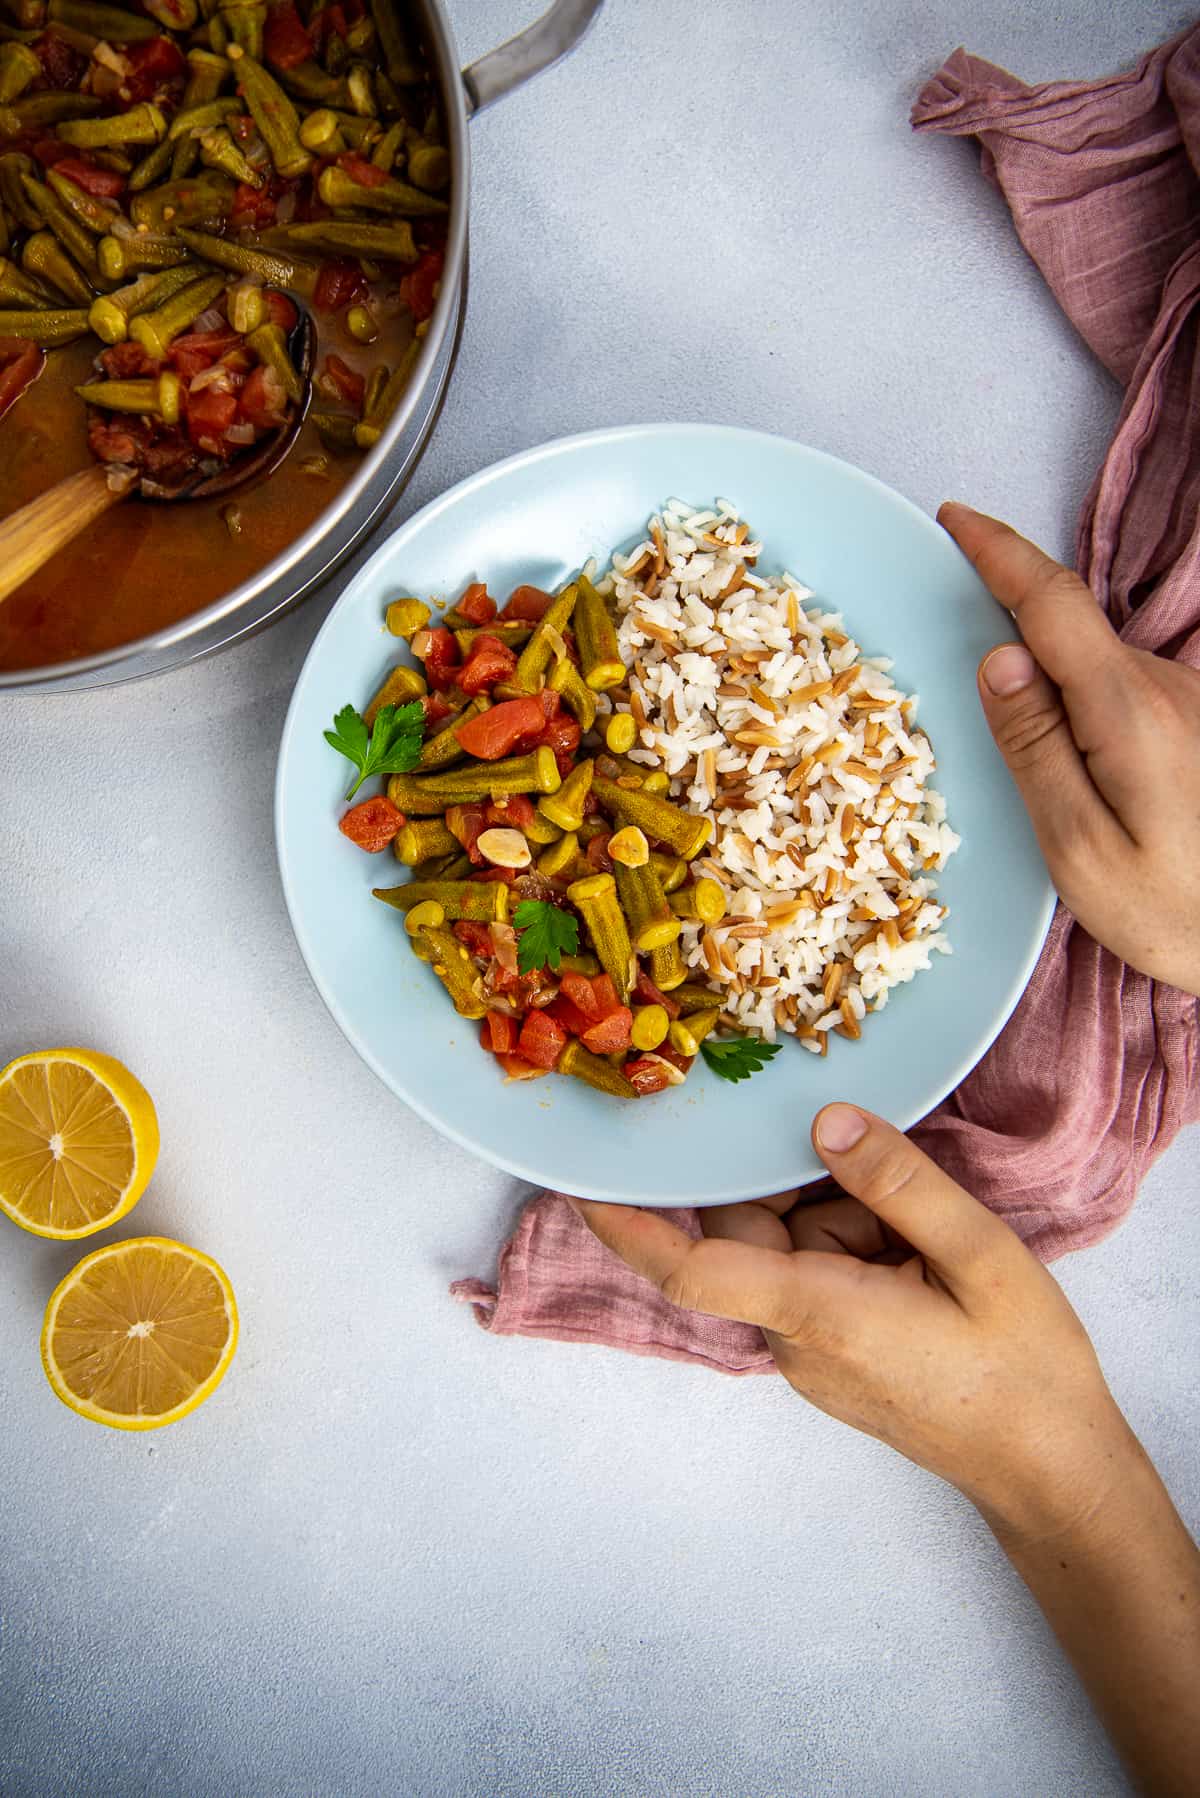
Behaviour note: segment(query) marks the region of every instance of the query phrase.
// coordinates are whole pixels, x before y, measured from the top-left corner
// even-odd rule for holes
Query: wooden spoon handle
[[[58,483],[0,523],[0,601],[6,598],[62,548],[83,532],[93,521],[126,496],[136,482],[132,474],[122,481],[120,471],[97,464]]]

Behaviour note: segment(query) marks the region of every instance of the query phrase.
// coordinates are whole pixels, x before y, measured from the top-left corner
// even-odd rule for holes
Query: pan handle
[[[543,17],[508,41],[474,62],[462,71],[469,116],[507,95],[558,60],[580,41],[601,7],[603,0],[556,0]]]

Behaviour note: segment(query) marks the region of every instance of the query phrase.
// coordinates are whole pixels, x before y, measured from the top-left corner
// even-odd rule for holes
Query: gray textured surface
[[[681,1794],[744,1798],[803,1793],[1099,1798],[1125,1789],[1106,1746],[1032,1607],[963,1503],[883,1450],[804,1408],[775,1380],[740,1382],[582,1348],[490,1340],[444,1294],[454,1274],[486,1271],[521,1196],[512,1183],[442,1143],[376,1085],[322,1011],[291,942],[273,867],[269,794],[282,709],[326,602],[319,600],[249,647],[184,675],[125,691],[4,706],[1,1060],[32,1044],[89,1041],[127,1058],[154,1090],[164,1134],[160,1171],[125,1233],[160,1231],[205,1245],[231,1270],[244,1314],[242,1350],[221,1394],[188,1423],[148,1438],[113,1436],[71,1418],[43,1384],[36,1341],[45,1296],[78,1253],[4,1230],[0,1251],[0,1793],[24,1795]],[[910,139],[904,120],[914,89],[958,40],[1033,80],[1118,67],[1187,16],[1162,0],[923,0],[923,5],[779,0],[732,12],[714,0],[613,0],[579,55],[476,123],[471,307],[458,380],[403,512],[496,457],[565,431],[643,418],[703,416],[788,432],[861,463],[929,507],[951,491],[1006,514],[1061,552],[1118,397],[1061,320],[964,145]],[[1194,1135],[1159,1164],[1124,1230],[1059,1273],[1096,1337],[1113,1384],[1193,1525],[1200,1513],[1195,1437],[1199,1183]],[[533,0],[454,0],[463,56],[479,53],[529,16]]]

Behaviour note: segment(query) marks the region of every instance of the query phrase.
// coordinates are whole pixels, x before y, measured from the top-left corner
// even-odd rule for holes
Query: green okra
[[[233,44],[231,51],[235,77],[278,173],[285,178],[293,178],[307,172],[314,160],[299,139],[299,118],[295,107],[280,85],[262,64]]]
[[[553,750],[543,745],[524,756],[509,758],[489,763],[479,762],[430,774],[413,773],[392,775],[388,790],[393,803],[407,815],[425,816],[443,813],[452,805],[482,803],[507,795],[554,792],[561,783]]]
[[[7,256],[12,245],[12,228],[2,203],[0,203],[0,254]]]
[[[238,275],[256,277],[274,286],[291,289],[305,297],[311,297],[319,271],[316,265],[282,254],[239,245],[212,234],[181,227],[177,234],[190,251],[201,260]]]
[[[388,128],[374,147],[371,154],[371,160],[374,166],[389,174],[393,171],[398,157],[403,150],[407,135],[408,127],[402,122],[397,122]]]
[[[258,0],[219,0],[219,18],[225,34],[227,51],[238,50],[261,63],[264,53],[265,29],[268,8]]]
[[[531,821],[522,827],[524,833],[531,844],[544,847],[558,841],[564,833],[561,829],[536,811]]]
[[[510,681],[501,684],[498,690],[501,696],[525,696],[540,690],[547,667],[555,650],[555,637],[560,635],[571,620],[577,597],[577,585],[571,584],[557,595],[535,627],[532,635],[518,659],[517,666]]]
[[[180,138],[171,143],[170,177],[171,181],[182,180],[193,174],[200,164],[201,157],[200,146],[197,139],[189,135]]]
[[[153,146],[139,161],[130,174],[128,185],[130,192],[137,193],[155,185],[171,171],[174,146],[168,138]]]
[[[200,48],[192,48],[187,54],[189,72],[181,102],[181,116],[188,111],[215,101],[232,69],[228,59]]]
[[[109,411],[157,417],[169,426],[178,423],[181,413],[182,381],[173,370],[164,370],[159,376],[143,379],[103,380],[85,384],[76,388],[77,395],[85,404]]]
[[[536,862],[537,872],[548,879],[573,879],[580,860],[579,836],[571,830],[562,834],[542,851]]]
[[[347,309],[344,322],[347,333],[357,342],[364,345],[369,345],[377,341],[380,333],[378,323],[374,315],[365,304],[355,303]]]
[[[125,10],[121,7],[102,4],[97,0],[49,0],[47,14],[50,24],[57,24],[118,46],[146,42],[159,35],[159,26],[156,20]]]
[[[178,240],[149,233],[136,232],[124,237],[111,236],[101,239],[96,252],[100,271],[105,280],[120,281],[144,272],[165,270],[189,263],[189,250]]]
[[[556,662],[550,671],[547,682],[548,686],[559,693],[564,703],[576,718],[583,732],[590,730],[595,722],[597,710],[594,692],[586,685],[574,663],[568,657]]]
[[[391,668],[363,714],[364,721],[368,728],[372,728],[379,711],[386,705],[404,705],[423,697],[427,691],[427,684],[423,676],[411,666],[401,663]]]
[[[657,875],[650,863],[633,868],[616,861],[614,868],[617,891],[633,944],[638,951],[647,953],[677,939],[681,930],[681,921],[672,911]]]
[[[409,180],[414,186],[432,193],[442,192],[449,184],[451,177],[451,166],[448,152],[444,146],[435,144],[420,144],[410,148],[407,160],[407,169]]]
[[[164,359],[174,339],[188,329],[201,314],[214,304],[224,291],[224,276],[214,274],[199,277],[172,294],[152,310],[135,316],[130,322],[129,333],[154,359]]]
[[[305,384],[292,361],[288,349],[287,336],[278,324],[266,322],[248,334],[246,340],[248,345],[265,365],[273,370],[282,383],[289,400],[293,405],[299,405],[304,398]]]
[[[422,349],[422,340],[414,338],[406,348],[396,369],[390,374],[376,398],[369,392],[364,404],[363,416],[355,428],[355,441],[360,448],[369,449],[379,441],[409,384],[410,376]]]
[[[168,31],[190,31],[197,25],[199,11],[196,0],[143,0],[144,10]]]
[[[557,791],[546,795],[538,803],[538,811],[565,832],[577,832],[583,821],[585,804],[591,789],[594,772],[594,761],[582,758],[572,768]]]
[[[491,702],[486,695],[479,695],[471,700],[434,735],[426,738],[422,745],[418,762],[418,770],[422,772],[446,767],[463,759],[465,755],[457,739],[456,728],[489,708]]]
[[[36,310],[46,307],[50,302],[49,297],[40,284],[5,256],[0,261],[0,306]]]
[[[721,1005],[717,1004],[705,1010],[697,1010],[672,1022],[669,1031],[669,1040],[678,1053],[691,1058],[698,1053],[702,1042],[716,1026],[721,1014]]]
[[[76,222],[97,237],[109,234],[114,221],[119,215],[119,209],[110,203],[88,193],[52,166],[46,172],[46,181],[51,190]]]
[[[410,225],[405,220],[386,224],[361,221],[331,219],[272,227],[262,236],[266,244],[305,251],[409,264],[416,260],[418,254]]]
[[[724,889],[719,882],[709,877],[702,877],[693,883],[679,889],[670,896],[669,903],[673,912],[678,918],[697,921],[709,926],[718,923],[725,917],[727,907]]]
[[[287,71],[280,71],[281,82],[287,93],[313,105],[338,108],[344,105],[348,97],[344,81],[330,75],[317,62],[304,62]]]
[[[629,757],[606,748],[597,759],[597,772],[604,778],[614,780],[624,788],[638,788],[652,794],[666,794],[669,789],[669,778],[663,770],[632,761]]]
[[[650,978],[661,993],[673,992],[683,984],[687,976],[687,972],[678,938],[650,951]]]
[[[93,301],[93,289],[50,230],[42,229],[27,237],[21,251],[22,268],[39,282],[77,306],[90,307]]]
[[[90,149],[114,145],[157,145],[167,135],[166,119],[158,107],[144,101],[124,112],[99,118],[80,118],[59,123],[58,130],[59,139],[75,148]]]
[[[168,140],[173,141],[192,133],[200,133],[225,124],[231,116],[239,114],[243,111],[241,101],[237,96],[213,97],[190,106],[182,107],[172,120],[167,132]]]
[[[636,1090],[620,1069],[602,1056],[593,1055],[577,1038],[568,1040],[559,1058],[555,1071],[581,1080],[593,1088],[616,1097],[632,1099],[637,1097]]]
[[[0,109],[0,139],[17,138],[31,132],[53,129],[66,121],[82,119],[99,110],[101,102],[89,95],[51,90],[28,95]]]
[[[309,416],[325,448],[336,454],[348,454],[357,451],[354,435],[355,420],[351,415],[312,411]]]
[[[415,866],[431,858],[455,856],[460,852],[460,845],[440,817],[409,819],[393,841],[393,849],[396,859],[409,866]]]
[[[712,824],[707,817],[685,812],[667,800],[641,789],[626,789],[597,775],[592,787],[602,808],[621,823],[637,825],[651,842],[665,843],[672,851],[690,861],[711,838]]]
[[[606,691],[624,683],[627,672],[620,656],[616,630],[603,599],[586,575],[580,575],[577,582],[579,594],[574,616],[574,630],[579,651],[582,674],[587,685],[597,691]]]
[[[371,70],[364,62],[353,62],[346,75],[347,93],[352,111],[362,117],[378,117],[378,107]]]
[[[373,889],[373,896],[404,913],[423,901],[433,901],[442,906],[445,917],[451,921],[506,922],[509,916],[509,888],[504,881],[411,881],[395,887]]]
[[[45,225],[49,228],[62,246],[90,279],[99,272],[95,247],[88,230],[78,222],[50,189],[28,176],[22,176],[22,185],[27,197]]]
[[[231,327],[243,335],[248,335],[266,322],[268,315],[264,290],[261,284],[252,278],[245,277],[228,289],[226,304],[227,315]]]
[[[580,913],[595,951],[605,971],[610,975],[622,1003],[628,1000],[635,975],[635,956],[613,875],[608,873],[593,873],[573,882],[568,888],[567,897]]]
[[[459,626],[456,622],[457,615],[451,607],[444,615],[441,622],[451,628],[464,659],[468,656],[480,636],[489,636],[511,649],[518,650],[529,640],[533,629],[532,624],[519,621],[506,622],[498,620],[483,626]]]
[[[706,1011],[720,1003],[720,995],[704,984],[698,981],[686,981],[674,988],[672,996],[674,1002],[678,1007],[682,1016],[689,1016]]]
[[[242,184],[258,189],[264,185],[264,176],[251,162],[224,126],[217,126],[204,132],[198,139],[200,159],[205,166],[219,170]]]
[[[403,25],[396,0],[371,0],[370,8],[382,56],[382,64],[391,82],[402,87],[415,85],[421,81],[421,65],[414,47]]]
[[[299,128],[299,135],[302,146],[314,154],[327,157],[339,155],[348,149],[348,142],[340,128],[337,116],[331,109],[318,108],[302,119]]]
[[[130,216],[135,226],[144,226],[150,231],[161,235],[186,227],[197,227],[224,223],[232,210],[236,186],[227,176],[215,171],[204,172],[133,194],[129,204]]]
[[[362,209],[387,213],[402,217],[440,216],[448,210],[447,203],[407,183],[401,182],[390,176],[384,182],[368,187],[356,182],[351,175],[335,164],[324,168],[318,182],[318,193],[323,203],[334,209]]]
[[[326,37],[321,56],[322,65],[330,76],[339,77],[344,74],[350,61],[350,51],[344,39],[337,32],[330,32]]]
[[[41,215],[28,199],[23,186],[23,177],[33,177],[36,167],[32,158],[22,153],[11,151],[0,156],[0,203],[15,227],[35,231],[42,226]]]
[[[412,879],[419,880],[463,881],[467,879],[475,870],[468,856],[459,849],[457,854],[444,854],[431,857],[411,866]],[[396,848],[398,838],[393,840],[393,852]]]
[[[668,898],[688,879],[690,872],[689,863],[682,857],[665,855],[660,852],[652,852],[650,856],[650,864],[654,869]]]
[[[184,289],[197,279],[199,272],[194,266],[184,266],[147,274],[114,292],[100,296],[90,303],[89,322],[92,331],[110,346],[128,339],[130,321],[141,314],[152,310]]]
[[[62,346],[88,333],[88,315],[86,309],[21,309],[0,311],[0,336],[23,337],[46,349]]]
[[[32,82],[41,78],[42,68],[40,60],[33,50],[23,44],[10,42],[0,45],[0,105],[8,105],[19,98]]]
[[[447,926],[424,925],[414,932],[411,940],[415,949],[425,951],[420,958],[428,961],[435,974],[446,988],[459,1015],[471,1019],[483,1017],[487,1008],[482,993],[482,983],[467,949]]]

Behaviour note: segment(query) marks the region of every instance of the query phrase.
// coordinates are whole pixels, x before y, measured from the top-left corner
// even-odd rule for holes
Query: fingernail
[[[1010,697],[1031,684],[1036,672],[1036,663],[1028,650],[1022,644],[1010,643],[993,650],[985,660],[980,671],[982,682],[994,697]]]
[[[826,1107],[820,1114],[817,1127],[817,1141],[822,1148],[834,1153],[846,1152],[856,1145],[864,1136],[868,1128],[867,1119],[856,1109],[848,1105],[836,1103]]]
[[[977,516],[976,510],[963,502],[953,500],[944,500],[938,508],[937,517],[939,522],[945,522],[949,519]]]

